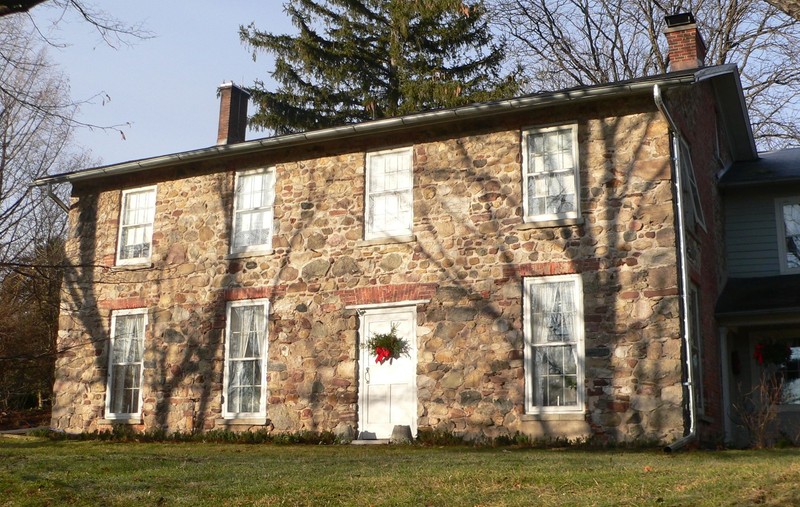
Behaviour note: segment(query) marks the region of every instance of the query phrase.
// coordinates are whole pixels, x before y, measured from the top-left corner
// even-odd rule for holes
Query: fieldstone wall
[[[205,430],[222,426],[221,405],[226,301],[269,297],[268,427],[275,431],[326,430],[358,429],[358,315],[347,305],[424,299],[430,303],[418,305],[418,428],[444,429],[472,437],[510,435],[518,431],[537,436],[592,436],[613,440],[672,440],[683,434],[678,291],[668,129],[647,96],[576,110],[567,108],[399,134],[392,139],[352,141],[191,166],[74,187],[68,255],[73,267],[68,270],[60,327],[53,427],[73,431],[102,430],[110,314],[114,308],[148,308],[150,320],[146,342],[142,419],[137,428],[163,427],[171,431]],[[584,284],[586,414],[561,423],[525,413],[522,284],[524,277],[580,273]],[[537,227],[522,223],[520,129],[557,122],[578,123],[582,220],[568,225]],[[411,145],[414,149],[414,239],[403,243],[363,241],[365,150]],[[234,257],[228,256],[234,170],[268,166],[276,167],[275,235],[271,254]],[[156,183],[158,189],[152,264],[140,268],[114,267],[121,189]]]

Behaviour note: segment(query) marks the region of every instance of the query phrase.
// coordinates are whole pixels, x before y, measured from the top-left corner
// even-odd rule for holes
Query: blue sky
[[[60,19],[49,39],[67,44],[66,48],[53,47],[47,52],[70,81],[72,100],[96,99],[80,108],[78,119],[83,122],[98,125],[132,124],[122,128],[125,139],[116,131],[82,128],[76,135],[76,141],[104,164],[109,164],[211,146],[216,142],[218,109],[217,87],[226,80],[249,86],[258,78],[268,81],[273,61],[266,55],[260,55],[257,62],[253,62],[250,51],[239,42],[238,27],[254,22],[259,29],[277,33],[289,33],[293,29],[280,0],[228,0],[224,2],[205,0],[188,2],[144,0],[86,0],[87,4],[100,8],[122,22],[133,25],[140,23],[156,37],[146,40],[133,40],[133,45],[114,49],[105,44],[92,26],[71,14]],[[45,3],[32,10],[32,17],[40,30],[49,31],[54,20],[64,13]],[[263,132],[249,132],[248,139],[263,137]]]

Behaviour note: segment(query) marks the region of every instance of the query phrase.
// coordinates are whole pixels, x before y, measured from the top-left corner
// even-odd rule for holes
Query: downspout
[[[662,96],[660,86],[656,83],[653,88],[653,93],[655,104],[667,121],[671,129],[674,133],[676,146],[673,146],[675,161],[675,184],[679,234],[677,236],[679,251],[680,295],[682,310],[682,328],[683,348],[685,352],[686,384],[688,395],[689,427],[688,433],[680,439],[665,447],[665,452],[671,452],[682,447],[696,438],[697,418],[694,395],[694,374],[691,362],[691,347],[689,333],[690,326],[689,319],[690,313],[689,309],[688,290],[689,286],[688,259],[686,243],[686,230],[683,194],[682,169],[680,165],[680,131],[667,109]]]

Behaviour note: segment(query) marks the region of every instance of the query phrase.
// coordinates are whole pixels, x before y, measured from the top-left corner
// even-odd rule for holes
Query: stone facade
[[[399,132],[390,138],[364,137],[188,164],[121,177],[74,184],[67,251],[70,264],[60,325],[53,427],[70,431],[90,431],[109,427],[104,415],[111,310],[146,307],[149,318],[145,344],[141,421],[132,421],[137,429],[164,428],[175,431],[261,427],[247,421],[229,422],[221,419],[226,301],[269,298],[266,428],[279,432],[359,429],[359,314],[354,305],[416,301],[417,421],[419,429],[443,429],[475,438],[525,433],[535,437],[594,437],[616,441],[652,440],[670,442],[684,435],[680,307],[669,127],[648,94],[633,94],[621,100],[557,107]],[[582,280],[585,333],[585,412],[578,414],[529,414],[525,412],[525,354],[523,322],[523,279],[558,274],[579,274]],[[566,123],[578,124],[581,219],[547,226],[522,223],[521,132],[523,128]],[[413,146],[414,202],[413,237],[401,242],[364,240],[365,154],[368,150]],[[259,255],[229,255],[234,171],[268,166],[276,167],[273,251]],[[129,268],[114,266],[122,188],[157,185],[151,266]],[[708,100],[690,90],[684,100]]]

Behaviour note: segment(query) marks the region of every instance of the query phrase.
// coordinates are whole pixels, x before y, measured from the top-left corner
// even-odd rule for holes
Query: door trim
[[[360,439],[364,431],[366,398],[365,379],[365,368],[364,359],[366,352],[362,347],[366,339],[366,316],[373,315],[390,315],[394,313],[411,313],[411,329],[413,334],[412,353],[413,369],[411,381],[411,390],[413,398],[412,404],[413,416],[410,424],[412,436],[416,438],[418,425],[418,398],[416,369],[418,361],[417,314],[418,300],[380,305],[358,305],[359,322],[357,346],[358,368],[358,434]]]

